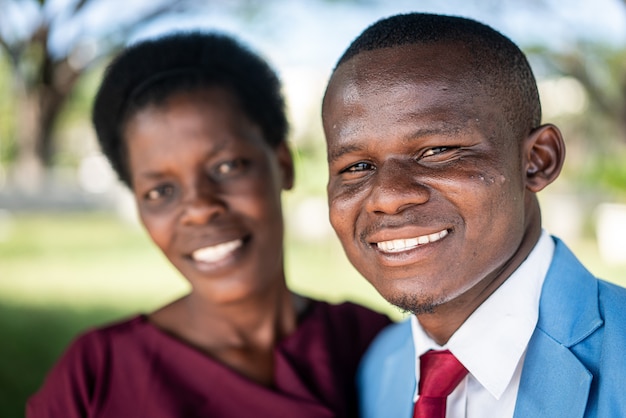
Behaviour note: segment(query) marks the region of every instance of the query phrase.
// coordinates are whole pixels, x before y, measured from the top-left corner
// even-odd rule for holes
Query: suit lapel
[[[527,352],[516,405],[514,417],[519,418],[549,416],[553,418],[576,418],[583,417],[587,401],[592,378],[591,374],[580,362],[569,349],[559,344],[540,330],[536,330],[533,336]]]
[[[525,417],[544,416],[570,418],[583,417],[591,385],[592,375],[573,353],[571,348],[586,338],[602,326],[602,320],[599,313],[597,281],[578,261],[565,245],[556,238],[556,247],[553,261],[543,286],[540,304],[538,324],[529,344],[525,359],[514,417]]]

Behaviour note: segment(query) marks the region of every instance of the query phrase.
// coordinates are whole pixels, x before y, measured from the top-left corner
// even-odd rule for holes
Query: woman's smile
[[[196,262],[210,264],[218,262],[231,255],[232,253],[243,245],[243,239],[237,239],[231,241],[222,243],[215,245],[198,249],[191,254],[191,258]]]

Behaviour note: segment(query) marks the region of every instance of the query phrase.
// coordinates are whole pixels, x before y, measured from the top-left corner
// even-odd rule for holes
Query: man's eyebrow
[[[413,141],[425,137],[433,135],[449,136],[459,131],[459,127],[455,125],[446,123],[443,123],[434,127],[421,128],[414,131],[405,137],[405,141]],[[336,147],[328,152],[328,163],[332,163],[346,154],[363,150],[366,147],[360,144],[353,143],[351,144],[347,144]]]
[[[333,151],[329,150],[327,159],[329,163],[331,163],[337,160],[347,153],[363,150],[363,147],[357,144],[348,144],[333,148]]]

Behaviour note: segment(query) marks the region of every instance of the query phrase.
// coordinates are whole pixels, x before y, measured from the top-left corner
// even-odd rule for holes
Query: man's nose
[[[366,210],[374,213],[397,214],[414,205],[419,205],[428,201],[430,197],[430,191],[428,187],[419,181],[417,174],[418,169],[416,161],[403,161],[391,160],[385,162],[377,168],[375,175],[376,177],[365,205]]]

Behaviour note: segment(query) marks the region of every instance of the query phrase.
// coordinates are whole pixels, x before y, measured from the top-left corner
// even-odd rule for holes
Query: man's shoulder
[[[384,361],[384,359],[392,355],[397,355],[399,352],[399,348],[407,347],[407,343],[412,346],[412,336],[410,320],[405,320],[401,322],[392,324],[383,329],[371,344],[366,354],[364,361],[369,363],[376,361]]]
[[[409,416],[412,405],[412,398],[415,388],[415,360],[410,319],[388,326],[376,338],[368,350],[361,363],[358,375],[357,382],[362,416],[366,418],[386,416]]]
[[[393,343],[410,338],[412,338],[411,329],[411,323],[410,319],[406,319],[399,322],[391,324],[384,329],[376,340],[380,340],[380,344]]]
[[[626,344],[626,325],[624,318],[626,315],[626,288],[617,285],[603,280],[598,280],[598,296],[600,313],[604,322],[605,332],[612,334],[612,338],[618,338]]]
[[[570,290],[576,294],[582,294],[581,297],[594,297],[596,293],[589,291],[597,286],[597,296],[602,306],[611,311],[626,312],[626,288],[617,284],[609,282],[597,277],[586,269],[580,261],[562,241],[554,237],[556,244],[555,256],[553,260],[553,266],[556,273],[561,276],[566,275],[569,279],[573,279],[576,286],[570,286]]]
[[[626,288],[625,288],[614,283],[611,283],[604,280],[599,279],[599,295],[600,299],[606,303],[610,304],[611,307],[617,308],[622,310],[626,310]]]

